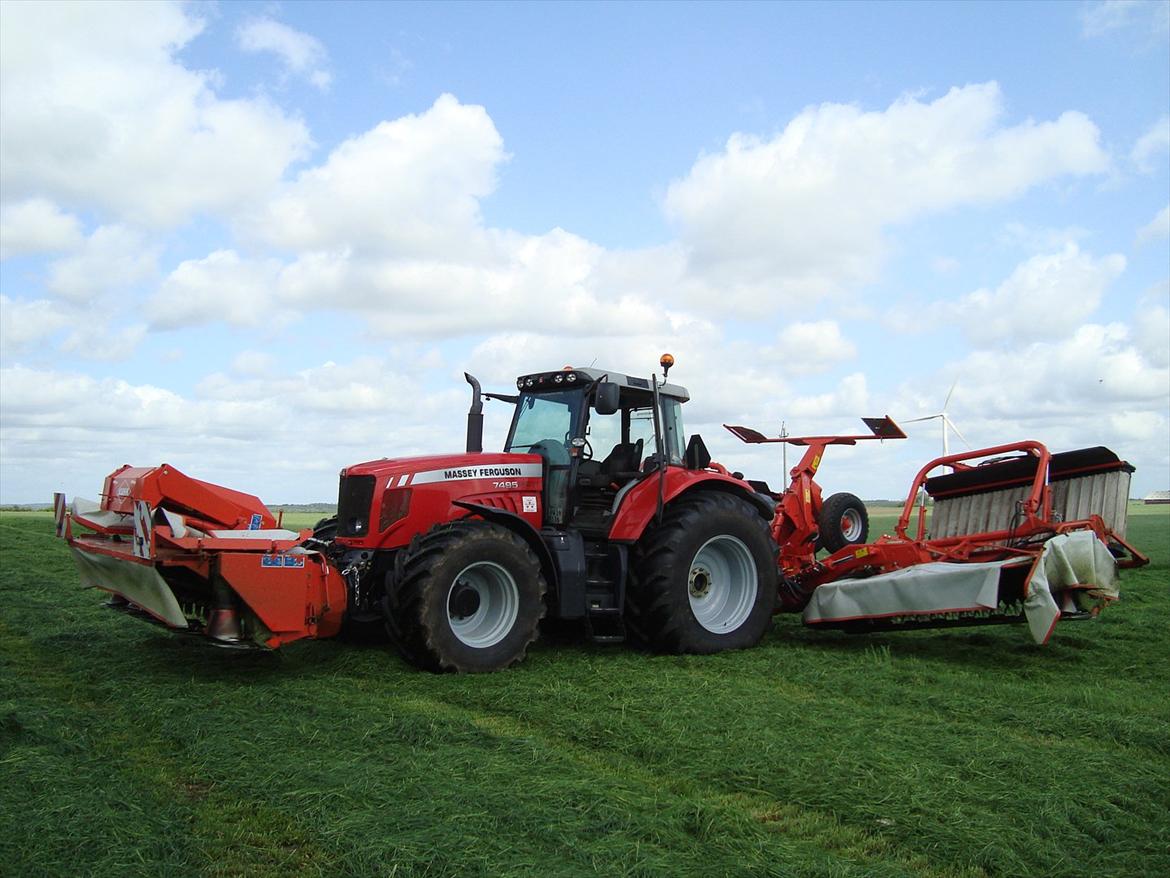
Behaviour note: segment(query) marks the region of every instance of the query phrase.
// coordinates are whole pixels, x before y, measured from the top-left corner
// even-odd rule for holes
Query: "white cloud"
[[[218,250],[201,259],[184,261],[175,268],[147,304],[146,312],[152,326],[162,329],[173,329],[216,322],[253,326],[271,322],[281,316],[274,313],[273,291],[281,267],[276,259],[244,260],[233,250]]]
[[[173,225],[201,212],[229,213],[266,195],[292,160],[304,155],[310,143],[304,124],[263,100],[223,100],[212,91],[213,74],[189,71],[173,56],[200,33],[203,24],[178,3],[105,3],[95,4],[7,3],[0,35],[0,180],[5,200],[43,197],[74,208],[95,209],[144,226]]]
[[[107,291],[124,291],[127,287],[152,276],[156,270],[156,254],[139,233],[119,225],[98,227],[75,253],[51,263],[46,287],[55,294],[75,302],[83,302]]]
[[[1166,438],[1170,430],[1170,359],[1166,314],[1154,308],[1138,314],[1133,326],[1085,324],[1063,338],[1021,344],[994,350],[976,351],[944,363],[924,377],[916,377],[902,387],[889,404],[896,420],[901,413],[936,411],[952,375],[958,377],[958,386],[947,410],[975,448],[1028,438],[1039,440],[1055,451],[1105,444],[1138,467],[1140,480],[1160,482],[1167,470]],[[940,434],[936,423],[907,425],[907,450],[924,462],[917,448],[938,452]],[[1148,320],[1158,320],[1151,330]]]
[[[857,352],[853,343],[843,336],[837,322],[832,320],[790,323],[779,333],[778,342],[781,350],[788,352],[789,371],[795,374],[807,374],[822,371],[838,363],[854,358]]]
[[[1034,256],[1018,266],[1008,278],[994,290],[981,289],[964,297],[955,304],[941,307],[941,316],[957,320],[972,341],[983,346],[1004,342],[1030,341],[1064,336],[1073,331],[1096,310],[1108,285],[1125,270],[1125,256],[1114,254],[1098,259],[1069,242],[1061,252]]]
[[[20,202],[3,205],[0,209],[0,259],[26,254],[67,251],[76,247],[82,242],[81,224],[76,217],[64,212],[55,204],[45,198],[31,198]]]
[[[1170,280],[1166,280],[1150,289],[1139,303],[1134,322],[1134,341],[1137,348],[1146,361],[1159,368],[1170,367]]]
[[[773,142],[739,149],[734,137],[728,154],[699,161],[688,178],[673,185],[667,207],[678,214],[684,201],[691,206],[682,242],[640,251],[609,251],[561,229],[533,236],[485,227],[479,202],[494,190],[499,166],[507,159],[501,137],[484,109],[443,94],[427,111],[383,123],[342,143],[320,164],[306,169],[240,220],[240,231],[255,245],[294,252],[292,261],[242,257],[225,250],[178,266],[149,305],[152,322],[160,328],[215,321],[258,326],[274,313],[323,309],[359,311],[366,331],[379,336],[451,336],[523,326],[531,332],[572,333],[583,323],[602,319],[610,335],[636,335],[666,301],[707,305],[717,294],[723,311],[733,314],[768,313],[815,275],[827,284],[856,281],[877,271],[883,228],[890,223],[960,203],[1009,197],[1059,173],[1089,173],[1106,165],[1094,125],[1077,114],[1065,114],[1056,122],[1002,127],[999,90],[994,84],[956,89],[929,105],[907,98],[878,114],[832,104],[803,113]],[[766,216],[746,246],[739,229],[722,227],[723,216],[748,216],[776,213],[801,230],[794,240],[776,237]],[[836,351],[801,363],[815,371],[848,355],[838,335],[821,341]],[[695,255],[699,247],[723,248],[724,268],[713,268]],[[768,155],[793,173],[753,175]],[[709,222],[722,226],[697,244],[686,237]],[[697,181],[715,178],[723,183],[701,192]],[[807,208],[784,210],[786,199]]]
[[[1163,238],[1170,237],[1170,204],[1158,212],[1150,222],[1138,230],[1136,238],[1139,245]]]
[[[0,369],[0,396],[5,406],[2,432],[5,495],[34,501],[25,485],[35,482],[22,468],[53,460],[53,481],[92,498],[100,488],[102,478],[120,461],[148,465],[167,461],[191,475],[259,494],[267,501],[303,502],[335,496],[337,467],[382,456],[391,450],[400,454],[460,450],[467,395],[458,389],[427,394],[417,378],[389,359],[367,357],[344,364],[327,363],[268,379],[219,374],[206,375],[188,396],[157,385],[55,370],[17,366]]]
[[[0,294],[0,348],[7,354],[19,353],[37,346],[75,320],[75,315],[66,307],[57,302],[42,299],[30,301],[16,299]]]
[[[630,294],[602,298],[596,278],[605,252],[581,238],[556,230],[542,237],[500,233],[485,234],[476,264],[443,259],[359,257],[349,249],[306,253],[287,266],[274,259],[245,259],[233,251],[216,251],[204,259],[184,261],[170,275],[147,305],[152,324],[165,329],[219,321],[240,326],[270,325],[282,315],[327,310],[360,312],[360,326],[371,334],[383,336],[453,336],[521,325],[542,331],[572,333],[584,323],[595,322],[616,337],[636,332],[659,317],[650,306]]]
[[[1130,157],[1132,162],[1139,171],[1149,175],[1159,169],[1165,169],[1167,165],[1167,159],[1161,157],[1170,150],[1170,116],[1164,116],[1139,138],[1132,149]]]
[[[127,326],[115,325],[101,319],[93,319],[93,315],[84,315],[73,324],[74,328],[61,344],[61,350],[75,355],[83,359],[113,362],[128,360],[134,353],[146,335],[148,327],[144,324],[136,323]]]
[[[997,236],[998,240],[1007,246],[1034,252],[1061,248],[1070,242],[1079,243],[1090,237],[1090,231],[1080,226],[1055,227],[1036,226],[1015,221],[1006,223]]]
[[[1003,101],[996,83],[960,87],[929,103],[905,96],[883,111],[864,111],[853,105],[826,104],[804,110],[778,135],[768,140],[742,134],[733,135],[722,152],[701,157],[686,176],[670,185],[664,205],[690,255],[690,268],[720,290],[726,305],[728,289],[745,291],[731,303],[759,312],[796,297],[804,299],[875,278],[885,250],[884,230],[891,225],[963,205],[991,203],[1013,198],[1037,185],[1059,177],[1102,173],[1110,166],[1095,125],[1080,112],[1066,112],[1053,121],[1005,125]]]
[[[327,53],[323,44],[313,36],[296,30],[271,18],[261,17],[245,21],[236,31],[237,44],[246,52],[271,52],[279,57],[287,73],[302,76],[321,91],[327,91],[332,81],[332,76],[327,67]]]
[[[85,360],[118,361],[129,359],[145,336],[146,327],[139,323],[126,324],[111,320],[107,309],[51,300],[22,300],[0,295],[0,348],[6,357],[20,354],[45,355],[54,351],[49,342],[56,337],[61,337],[59,350]]]
[[[1083,8],[1081,15],[1083,34],[1087,37],[1098,37],[1108,34],[1126,31],[1147,38],[1153,35],[1161,35],[1170,30],[1170,5],[1161,0],[1104,0]]]
[[[787,409],[793,417],[813,418],[813,419],[830,417],[844,413],[854,414],[868,410],[870,404],[867,380],[863,373],[854,373],[844,377],[836,389],[826,393],[797,397]]]
[[[480,227],[479,200],[495,190],[497,166],[506,159],[501,138],[484,107],[462,104],[451,95],[443,95],[425,112],[388,121],[337,146],[324,163],[302,172],[245,221],[245,230],[256,239],[281,248],[308,250],[350,247],[361,253],[418,258],[441,256],[453,260],[475,257],[461,252]]]
[[[1086,412],[1096,417],[1102,414],[1151,409],[1149,405],[1170,402],[1170,369],[1150,362],[1134,347],[1131,331],[1121,324],[1084,324],[1066,338],[1053,341],[1037,341],[1014,350],[975,351],[954,366],[963,384],[963,406],[983,417],[1035,422],[1050,419],[1085,426]]]

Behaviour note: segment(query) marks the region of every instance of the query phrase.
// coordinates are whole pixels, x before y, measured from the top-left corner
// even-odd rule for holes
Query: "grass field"
[[[0,513],[0,874],[61,875],[705,876],[1081,876],[1170,875],[1170,508],[1133,507],[1130,538],[1154,557],[1153,566],[1123,575],[1122,600],[1095,622],[1060,625],[1048,647],[1037,648],[1017,626],[861,637],[803,630],[794,617],[781,617],[759,649],[710,657],[658,657],[616,647],[538,644],[516,670],[487,676],[435,676],[412,670],[384,647],[307,641],[268,656],[220,652],[103,610],[97,593],[80,591],[71,561],[47,514]]]

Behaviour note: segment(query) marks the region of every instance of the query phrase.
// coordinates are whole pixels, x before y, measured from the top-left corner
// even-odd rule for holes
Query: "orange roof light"
[[[664,380],[667,376],[670,368],[674,365],[675,361],[674,357],[669,353],[664,353],[660,359],[660,365],[663,369]]]

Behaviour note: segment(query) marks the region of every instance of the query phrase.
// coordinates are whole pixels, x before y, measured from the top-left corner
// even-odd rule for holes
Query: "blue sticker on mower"
[[[262,525],[262,515],[258,514],[252,514],[249,525],[248,530],[260,530]]]
[[[305,568],[305,555],[299,555],[271,554],[261,555],[261,566],[267,568]]]

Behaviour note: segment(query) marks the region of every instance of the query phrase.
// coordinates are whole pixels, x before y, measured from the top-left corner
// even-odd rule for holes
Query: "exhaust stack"
[[[482,453],[483,419],[483,405],[481,397],[481,386],[477,379],[468,373],[464,373],[466,381],[472,386],[472,403],[468,413],[467,420],[466,452],[471,453]]]

